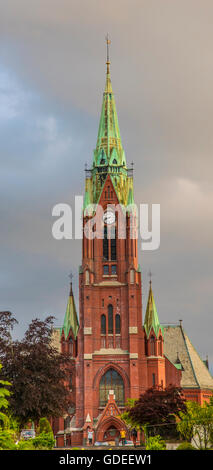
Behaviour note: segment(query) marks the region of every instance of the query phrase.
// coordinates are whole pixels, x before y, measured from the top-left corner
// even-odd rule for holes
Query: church
[[[137,398],[149,388],[156,386],[166,387],[170,385],[182,386],[186,399],[195,400],[201,404],[211,396],[213,389],[213,379],[208,369],[208,363],[200,358],[185,332],[181,320],[179,325],[161,325],[153,294],[153,288],[151,279],[144,321],[142,317],[142,294],[141,271],[138,261],[137,232],[136,216],[134,211],[133,168],[128,168],[124,150],[122,145],[116,108],[111,82],[109,54],[109,40],[107,40],[106,80],[96,147],[94,153],[91,169],[86,169],[83,221],[82,262],[79,271],[79,316],[77,314],[71,282],[67,307],[62,327],[54,330],[53,341],[58,350],[69,352],[71,359],[70,374],[66,382],[70,392],[71,406],[62,417],[53,419],[52,424],[58,447],[82,445],[86,443],[88,428],[93,430],[94,442],[113,441],[119,434],[121,429],[128,430],[120,417],[128,398]],[[98,224],[103,236],[93,236]],[[96,222],[94,227],[94,215]]]

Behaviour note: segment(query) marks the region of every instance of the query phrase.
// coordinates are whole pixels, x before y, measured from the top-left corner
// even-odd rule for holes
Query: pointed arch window
[[[108,305],[108,334],[113,334],[113,307],[110,303],[110,305]]]
[[[106,405],[108,401],[108,397],[110,389],[111,390],[113,390],[115,395],[115,400],[118,406],[124,406],[124,384],[123,380],[121,376],[117,371],[112,368],[110,368],[102,377],[100,381],[99,388],[99,392],[100,406],[102,407]]]
[[[70,336],[68,344],[68,348],[69,354],[73,356],[73,340]]]
[[[116,250],[116,226],[114,226],[113,228],[112,226],[111,234],[112,232],[112,237],[110,241],[111,243],[111,260],[115,261],[117,257]]]
[[[152,335],[150,339],[150,355],[154,356],[155,354],[155,337]]]
[[[159,355],[162,356],[163,356],[163,340],[161,335],[159,338]]]
[[[104,225],[104,229],[103,246],[103,256],[104,260],[108,260],[109,258],[108,240],[107,226],[108,225]]]
[[[65,340],[63,337],[61,344],[62,353],[65,353],[65,348],[66,342],[65,344]]]
[[[105,314],[102,314],[101,317],[101,334],[106,334],[106,318]]]
[[[120,316],[119,314],[116,314],[115,319],[115,326],[116,334],[120,334],[121,327]]]
[[[130,283],[133,284],[134,284],[135,277],[135,273],[133,269],[131,269],[130,272]]]
[[[89,285],[89,280],[90,282],[89,276],[90,278],[89,273],[89,272],[90,271],[86,270],[85,275],[85,284],[88,285]]]

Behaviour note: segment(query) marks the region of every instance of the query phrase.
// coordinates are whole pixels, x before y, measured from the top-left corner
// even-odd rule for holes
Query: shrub
[[[33,439],[32,439],[34,447],[37,449],[47,449],[49,450],[53,448],[55,444],[55,442],[54,437],[52,432],[46,433],[42,432],[41,434]]]
[[[182,443],[178,446],[176,450],[196,450],[196,448],[192,446],[192,444],[188,442],[184,442]]]
[[[146,450],[165,450],[166,448],[166,444],[164,440],[162,439],[160,435],[156,435],[158,436],[149,437],[146,441],[146,445],[145,446]]]
[[[7,429],[2,430],[1,428],[0,431],[0,449],[5,450],[15,450],[16,448],[16,446],[14,440],[14,432]]]
[[[35,448],[33,444],[33,439],[29,439],[27,440],[21,439],[17,445],[17,450],[35,450]]]
[[[48,434],[46,433],[51,433],[52,431],[51,425],[50,424],[47,418],[45,417],[41,418],[40,418],[39,422],[39,426],[37,431],[38,433],[39,434],[44,433]]]

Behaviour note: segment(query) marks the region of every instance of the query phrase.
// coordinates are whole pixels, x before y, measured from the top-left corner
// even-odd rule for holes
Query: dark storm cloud
[[[77,296],[77,281],[81,252],[80,242],[56,242],[51,236],[51,212],[53,205],[59,202],[72,203],[74,195],[83,193],[84,179],[83,170],[85,161],[90,164],[97,134],[105,76],[105,34],[109,32],[112,40],[111,55],[112,83],[116,101],[122,138],[128,162],[135,161],[135,194],[137,202],[161,203],[161,247],[157,252],[139,253],[143,271],[144,305],[147,297],[147,274],[150,267],[154,271],[153,286],[160,317],[162,322],[184,320],[188,334],[203,356],[208,352],[213,363],[211,344],[212,318],[212,234],[213,108],[212,85],[213,78],[212,39],[213,6],[211,1],[181,0],[118,0],[114,1],[88,0],[9,0],[1,4],[0,27],[0,53],[1,61],[0,84],[0,147],[1,165],[0,186],[1,210],[1,308],[12,308],[23,325],[34,316],[52,313],[62,322],[67,298],[67,276],[70,268],[76,272],[74,287]]]

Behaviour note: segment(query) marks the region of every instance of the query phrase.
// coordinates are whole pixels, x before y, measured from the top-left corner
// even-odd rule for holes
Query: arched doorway
[[[125,424],[122,420],[115,417],[110,417],[108,418],[103,420],[98,427],[96,433],[96,441],[101,441],[99,442],[106,441],[115,441],[117,437],[119,440],[120,436],[120,433],[121,429],[125,429],[127,438],[128,438],[128,430]]]

